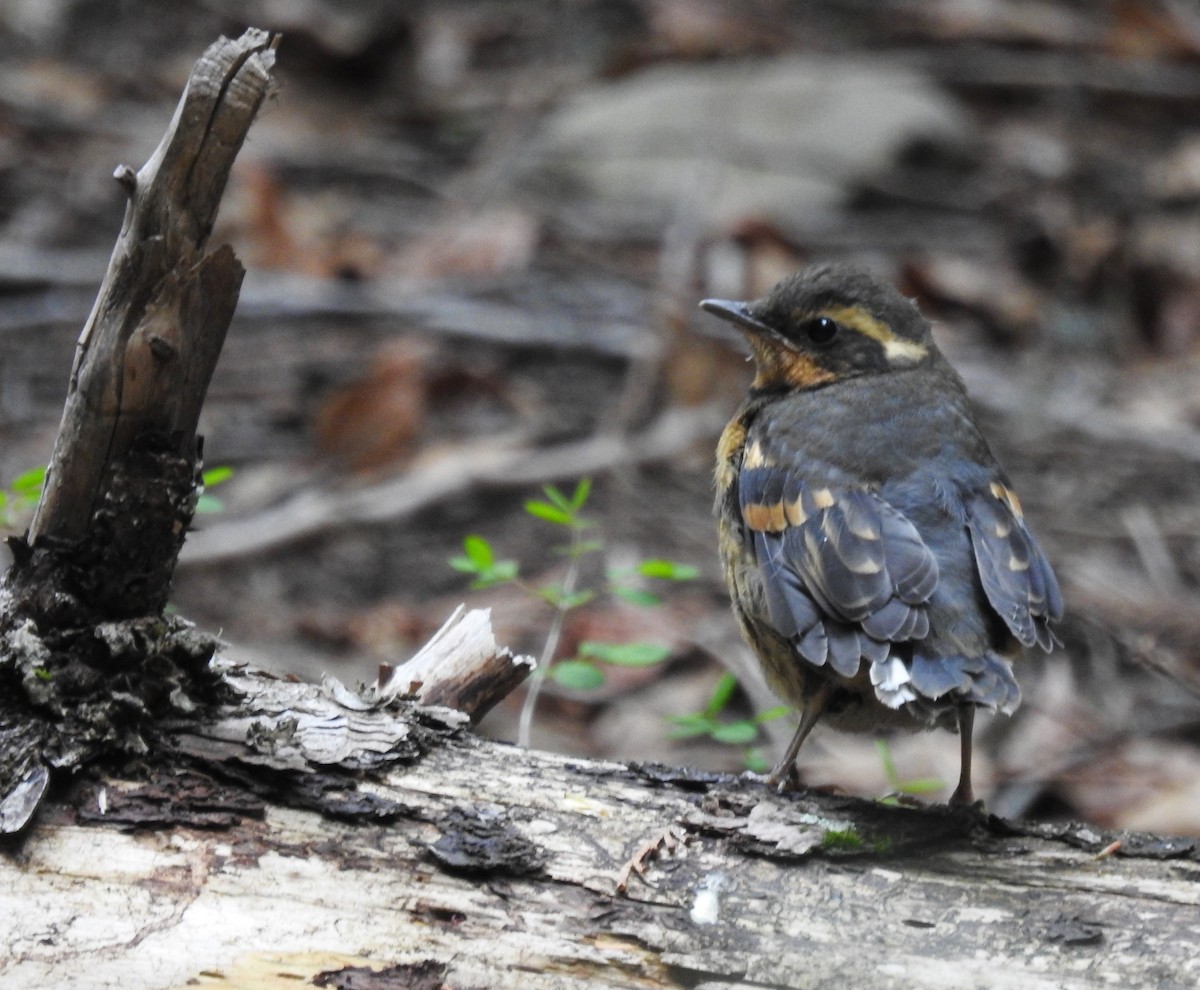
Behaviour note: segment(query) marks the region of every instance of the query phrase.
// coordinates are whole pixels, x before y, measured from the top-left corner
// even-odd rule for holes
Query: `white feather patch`
[[[870,678],[878,698],[884,704],[890,708],[897,709],[907,702],[915,701],[917,696],[910,684],[911,680],[907,669],[899,658],[893,655],[881,660],[873,661],[870,670]]]

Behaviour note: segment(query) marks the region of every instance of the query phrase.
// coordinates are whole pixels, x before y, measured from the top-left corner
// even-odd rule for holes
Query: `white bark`
[[[293,987],[349,965],[384,971],[377,983],[331,982],[332,986],[561,987],[939,987],[1087,988],[1108,985],[1192,988],[1200,978],[1200,871],[1195,843],[1128,836],[1117,855],[1095,856],[1113,838],[1083,827],[1012,828],[973,813],[903,809],[809,793],[780,797],[752,781],[573,759],[475,739],[440,709],[414,718],[328,690],[233,670],[246,701],[178,741],[190,769],[167,766],[141,782],[111,778],[76,788],[69,805],[55,805],[0,865],[0,984],[6,987]],[[624,896],[616,888],[638,850],[649,847],[644,878],[632,874]],[[391,761],[379,776],[331,769],[331,760],[347,768]],[[262,802],[233,778],[287,798]],[[332,733],[338,737],[337,756],[314,739]]]

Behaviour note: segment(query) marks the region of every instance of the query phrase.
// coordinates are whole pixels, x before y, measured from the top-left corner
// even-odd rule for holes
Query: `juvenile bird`
[[[1054,648],[1051,624],[1062,616],[1062,598],[1054,573],[1027,526],[1020,503],[972,415],[964,384],[933,342],[930,326],[912,301],[862,271],[837,264],[806,267],[754,302],[705,299],[700,307],[738,326],[750,344],[756,369],[750,392],[719,439],[716,473],[720,552],[736,618],[775,692],[802,710],[801,722],[782,760],[767,778],[776,787],[787,781],[802,743],[819,719],[851,732],[957,727],[961,737],[961,775],[951,803],[971,803],[972,724],[976,707],[1011,714],[1021,701],[1011,662],[1024,647]]]

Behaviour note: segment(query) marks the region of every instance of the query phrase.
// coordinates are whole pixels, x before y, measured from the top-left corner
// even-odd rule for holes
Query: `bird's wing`
[[[1020,643],[1026,646],[1037,644],[1047,651],[1056,643],[1049,624],[1061,618],[1063,605],[1060,589],[1052,569],[1026,525],[1016,494],[999,480],[994,480],[985,491],[973,493],[964,501],[967,525],[981,582],[988,601]]]
[[[912,523],[874,492],[863,489],[813,486],[776,466],[743,467],[739,476],[739,502],[746,540],[761,570],[770,622],[810,664],[829,667],[846,678],[856,676],[863,658],[875,665],[888,661],[893,642],[922,639],[929,630],[924,606],[938,582],[937,562]]]

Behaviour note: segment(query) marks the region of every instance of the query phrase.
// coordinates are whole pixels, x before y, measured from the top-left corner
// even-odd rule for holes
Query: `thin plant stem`
[[[555,612],[539,660],[537,674],[531,681],[522,706],[518,726],[517,743],[523,747],[529,747],[534,712],[551,664],[557,650],[566,615],[571,607],[568,603],[574,592],[580,570],[579,561],[580,529],[573,526],[569,569],[564,579],[560,595],[555,606]]]

